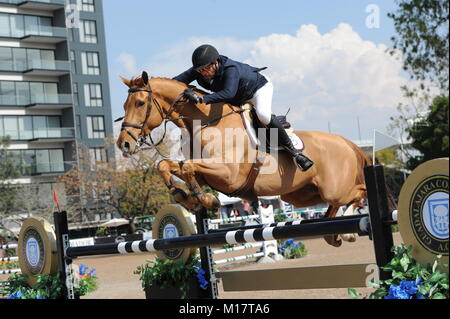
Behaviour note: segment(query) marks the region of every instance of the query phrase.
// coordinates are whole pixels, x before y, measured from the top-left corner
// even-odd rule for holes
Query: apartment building
[[[109,87],[102,0],[0,0],[0,137],[9,136],[13,139],[9,150],[23,166],[23,177],[15,182],[27,184],[39,184],[41,188],[50,194],[55,182],[55,177],[69,170],[78,159],[77,146],[82,144],[89,148],[92,160],[114,160],[114,150],[106,150],[102,148],[104,138],[112,135],[112,117]]]

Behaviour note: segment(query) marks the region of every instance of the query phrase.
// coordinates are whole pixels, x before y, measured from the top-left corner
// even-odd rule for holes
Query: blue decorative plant
[[[301,242],[295,243],[294,239],[288,239],[284,244],[280,245],[279,249],[279,253],[284,257],[287,259],[293,259],[300,258],[306,256],[308,252],[305,245]]]
[[[412,256],[412,246],[407,248],[402,244],[393,248],[394,257],[389,264],[382,268],[383,271],[392,272],[392,278],[387,280],[371,282],[371,286],[376,289],[368,298],[371,299],[449,299],[449,287],[448,274],[440,271],[437,267],[440,265],[442,256],[437,256],[433,264],[424,266],[418,264]],[[349,293],[354,299],[362,296],[353,289],[349,289]],[[448,264],[443,266],[448,268]]]

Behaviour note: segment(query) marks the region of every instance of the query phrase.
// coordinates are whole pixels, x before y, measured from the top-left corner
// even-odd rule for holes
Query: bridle
[[[167,123],[185,119],[190,119],[189,117],[183,116],[175,118],[170,118],[170,115],[174,112],[176,107],[183,106],[190,102],[189,100],[185,98],[183,93],[177,96],[169,111],[165,112],[156,98],[153,97],[153,91],[148,83],[148,89],[142,88],[131,88],[127,91],[129,95],[139,92],[144,92],[148,93],[148,105],[145,119],[142,125],[138,125],[127,122],[122,122],[121,131],[125,131],[136,143],[137,148],[141,151],[146,150],[141,146],[146,145],[150,147],[150,149],[154,149],[163,157],[167,157],[160,153],[157,147],[163,142],[167,134]],[[163,136],[158,143],[154,142],[151,134],[145,135],[145,127],[150,117],[153,105],[155,105],[163,120],[164,124],[164,132]],[[243,110],[235,110],[230,106],[232,112],[223,115],[201,126],[201,131],[202,130],[210,126],[224,118],[234,114],[238,114],[243,112]],[[128,128],[141,129],[140,135],[136,137]],[[122,117],[115,120],[115,122],[120,122],[126,118]],[[146,141],[149,136],[150,143]]]
[[[148,93],[148,105],[145,119],[142,125],[138,125],[131,123],[127,122],[123,122],[121,127],[121,131],[125,131],[136,143],[137,147],[142,151],[142,146],[146,145],[157,150],[160,155],[164,157],[157,148],[164,140],[167,134],[167,123],[182,119],[181,117],[173,119],[168,118],[173,112],[175,107],[181,105],[179,102],[182,95],[178,96],[171,108],[167,113],[163,109],[157,99],[152,96],[153,91],[149,85],[149,89],[141,88],[130,88],[128,91],[128,95],[133,94],[139,92],[144,92]],[[155,105],[162,118],[165,123],[164,128],[164,134],[160,141],[157,143],[154,142],[151,134],[145,135],[145,127],[150,117],[153,105]],[[139,136],[135,136],[131,131],[126,128],[130,128],[141,129]],[[121,117],[114,121],[119,122],[121,121],[126,117]],[[147,136],[150,140],[150,144],[147,140]]]

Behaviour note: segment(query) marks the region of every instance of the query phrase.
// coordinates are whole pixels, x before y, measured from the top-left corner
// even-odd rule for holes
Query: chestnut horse
[[[116,144],[127,158],[137,153],[155,128],[168,121],[188,131],[191,137],[197,136],[202,151],[210,151],[218,145],[220,150],[233,149],[238,154],[235,161],[227,160],[222,151],[208,158],[191,158],[181,162],[163,159],[158,165],[158,169],[165,183],[172,193],[175,200],[189,209],[197,209],[202,206],[212,209],[220,208],[220,203],[216,197],[211,194],[203,192],[202,186],[207,185],[216,190],[225,194],[231,194],[245,185],[257,155],[256,148],[250,143],[239,145],[229,138],[221,138],[231,129],[241,129],[247,139],[243,122],[239,112],[240,108],[224,103],[211,105],[197,104],[184,100],[184,104],[179,104],[183,99],[183,93],[189,86],[175,80],[160,78],[150,78],[145,71],[141,77],[130,80],[121,79],[129,88],[127,100],[124,105],[125,115],[121,133]],[[315,165],[306,172],[302,172],[293,161],[292,157],[284,152],[276,154],[265,154],[263,169],[251,186],[251,191],[258,196],[281,196],[281,200],[299,207],[305,207],[325,203],[329,205],[326,217],[330,218],[335,217],[340,207],[352,204],[354,209],[367,194],[364,179],[364,167],[373,163],[370,157],[352,142],[340,136],[321,132],[309,132],[300,131],[296,132],[307,145],[304,153],[314,161]],[[182,179],[191,191],[187,193],[174,186],[173,175]],[[331,245],[338,247],[343,243],[335,234],[324,238]],[[357,238],[353,233],[340,237],[348,241],[353,241]],[[195,131],[194,120],[201,121],[202,128]],[[264,168],[272,167],[269,173],[263,173]],[[212,148],[212,140],[218,141]],[[196,94],[205,94],[197,89]],[[249,161],[242,160],[250,157]]]

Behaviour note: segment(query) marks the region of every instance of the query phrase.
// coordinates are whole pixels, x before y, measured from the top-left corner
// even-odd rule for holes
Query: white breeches
[[[269,78],[265,76],[268,82],[254,94],[253,98],[247,101],[253,105],[256,111],[258,118],[263,125],[267,125],[271,122],[272,112],[272,104],[273,94],[274,88],[272,83]]]

